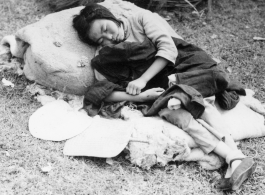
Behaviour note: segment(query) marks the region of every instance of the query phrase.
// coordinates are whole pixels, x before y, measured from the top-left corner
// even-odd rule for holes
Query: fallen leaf
[[[228,67],[227,70],[229,73],[232,73],[232,68],[230,67]]]
[[[5,151],[6,156],[10,157],[10,155],[8,151]]]
[[[217,38],[218,36],[215,34],[214,34],[210,37],[213,39]]]
[[[40,168],[43,173],[47,173],[51,171],[52,167],[50,163],[47,163],[48,165],[49,166],[41,167]]]
[[[11,81],[9,81],[4,78],[2,80],[3,85],[6,86],[11,86],[13,89],[14,85]]]
[[[220,62],[222,61],[217,58],[213,58],[215,57],[211,58],[215,61],[216,61],[217,64],[222,63]]]
[[[111,158],[107,158],[106,161],[106,163],[112,166],[114,165],[114,160]]]
[[[261,37],[253,37],[254,40],[261,41],[265,41],[265,38]]]

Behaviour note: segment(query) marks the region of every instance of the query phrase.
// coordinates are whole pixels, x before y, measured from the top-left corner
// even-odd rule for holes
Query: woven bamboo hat
[[[92,124],[92,118],[85,113],[83,113],[76,111],[66,102],[62,100],[57,100],[46,104],[33,113],[29,119],[29,130],[32,135],[37,138],[45,140],[60,141],[68,139],[73,137],[81,133]]]
[[[64,155],[75,156],[89,156],[106,158],[110,158],[116,156],[121,152],[122,152],[127,145],[130,139],[133,127],[129,121],[125,121],[117,119],[110,119],[100,118],[99,116],[95,116],[92,123],[90,127],[88,128],[82,133],[75,137],[71,139],[67,140],[63,151]]]

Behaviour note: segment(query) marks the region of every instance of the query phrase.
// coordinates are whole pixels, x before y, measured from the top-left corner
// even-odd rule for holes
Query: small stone
[[[40,166],[41,172],[46,173],[50,172],[52,169],[52,167],[50,163],[47,163],[48,165],[49,166],[41,167]]]
[[[216,39],[218,36],[215,34],[214,33],[211,37],[212,39]]]
[[[61,43],[56,41],[57,42],[52,43],[57,47],[61,47],[63,45]]]

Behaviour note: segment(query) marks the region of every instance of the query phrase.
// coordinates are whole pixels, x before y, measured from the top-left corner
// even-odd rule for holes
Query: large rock
[[[96,49],[81,42],[72,26],[72,21],[73,15],[77,14],[83,7],[77,7],[79,8],[72,9],[48,15],[41,20],[33,24],[27,26],[21,29],[16,33],[16,37],[28,43],[29,45],[24,55],[25,66],[24,67],[24,73],[28,79],[33,80],[42,85],[54,88],[67,93],[82,94],[86,91],[86,88],[92,84],[94,80],[94,75],[90,65],[90,61],[93,57]],[[85,66],[79,66],[81,61],[83,62]]]
[[[78,14],[83,7],[78,7],[72,9],[66,10],[48,15],[36,23],[29,25],[19,30],[15,35],[16,37],[11,41],[10,37],[7,37],[2,43],[11,44],[9,45],[15,49],[11,49],[12,54],[17,57],[24,57],[25,64],[24,71],[27,78],[47,87],[51,87],[64,92],[81,95],[85,93],[86,89],[94,82],[94,74],[89,63],[95,54],[96,48],[90,46],[81,42],[72,26],[72,21],[73,15]],[[102,5],[110,9],[113,14],[119,17],[123,17],[129,14],[134,14],[139,11],[143,11],[143,9],[138,7],[131,3],[119,0],[106,0]],[[158,15],[154,13],[154,18],[158,19],[171,33],[174,37],[176,34],[169,24]]]

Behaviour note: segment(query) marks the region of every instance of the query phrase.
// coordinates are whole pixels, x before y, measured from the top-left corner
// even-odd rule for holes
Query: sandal
[[[247,157],[243,159],[242,160],[242,161],[232,174],[230,181],[232,185],[232,190],[236,190],[239,189],[243,182],[249,178],[254,172],[256,168],[257,164],[258,163],[254,162],[253,158]],[[234,160],[240,160],[238,159],[233,159],[230,163],[230,167]]]
[[[243,159],[241,158],[236,158],[232,160],[231,159],[230,165],[231,167],[232,162],[236,160],[243,160],[235,170],[231,176],[231,178],[228,178],[220,179],[215,185],[217,189],[225,191],[228,190],[238,190],[244,181],[248,179],[254,172],[258,163],[254,162],[253,158],[247,157]]]

